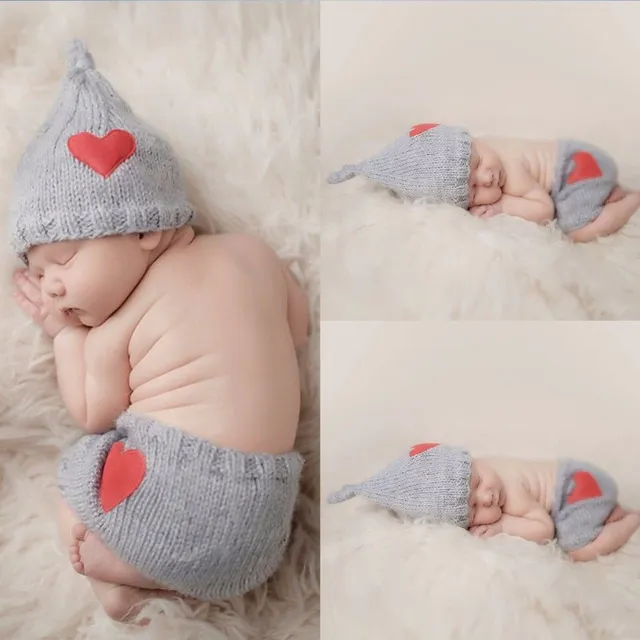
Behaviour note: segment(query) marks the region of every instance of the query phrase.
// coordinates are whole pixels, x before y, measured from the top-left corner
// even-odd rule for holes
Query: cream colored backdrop
[[[322,94],[323,169],[325,173],[347,162],[358,161],[420,121],[466,125],[475,134],[577,137],[605,147],[619,161],[621,183],[640,189],[640,87],[638,66],[640,62],[640,2],[412,2],[322,2]]]
[[[322,329],[322,475],[323,495],[344,483],[361,480],[417,442],[437,441],[466,446],[475,454],[502,454],[528,457],[567,456],[589,460],[607,468],[618,480],[623,502],[640,509],[640,326],[635,323],[490,322],[458,323],[372,323],[324,322]]]

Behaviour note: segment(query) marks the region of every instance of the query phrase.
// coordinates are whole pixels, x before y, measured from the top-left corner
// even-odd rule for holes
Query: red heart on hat
[[[585,180],[596,178],[602,176],[602,172],[595,158],[589,153],[585,151],[578,151],[571,156],[575,167],[567,179],[567,184],[573,184]]]
[[[572,476],[574,486],[567,498],[567,503],[570,504],[588,499],[602,496],[602,492],[596,480],[591,473],[584,471],[577,471]]]
[[[420,443],[422,444],[417,444],[412,447],[409,453],[410,456],[412,457],[419,454],[429,450],[437,446],[440,443]]]
[[[111,131],[103,137],[98,137],[88,132],[81,132],[70,137],[67,142],[67,146],[71,154],[77,159],[105,178],[109,177],[116,169],[134,154],[136,147],[135,139],[131,133],[117,129]]]
[[[440,126],[436,123],[428,123],[424,124],[420,124],[413,126],[409,133],[409,136],[412,137],[416,136],[433,128]]]
[[[106,458],[99,487],[99,497],[100,503],[105,513],[111,510],[134,493],[141,483],[144,477],[146,469],[145,457],[141,451],[134,449],[125,450],[123,441],[118,441],[111,448]]]

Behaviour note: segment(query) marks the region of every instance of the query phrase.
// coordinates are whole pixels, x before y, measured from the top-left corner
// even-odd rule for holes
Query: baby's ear
[[[143,250],[150,251],[156,248],[160,242],[162,235],[162,231],[153,232],[139,233],[138,236],[140,245]]]

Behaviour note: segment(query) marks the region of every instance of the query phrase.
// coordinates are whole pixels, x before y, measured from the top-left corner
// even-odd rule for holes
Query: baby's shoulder
[[[243,272],[252,271],[262,274],[280,272],[280,260],[274,249],[264,240],[256,235],[241,233],[229,233],[212,236],[202,236],[193,243],[200,259],[217,269],[223,264],[231,268],[240,268]]]

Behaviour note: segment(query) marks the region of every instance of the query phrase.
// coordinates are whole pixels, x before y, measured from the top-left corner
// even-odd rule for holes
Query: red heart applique
[[[117,129],[112,131],[100,138],[88,132],[79,133],[70,137],[67,142],[67,146],[71,154],[77,159],[105,178],[109,177],[116,169],[134,154],[136,147],[136,143],[133,135],[126,131]]]
[[[567,503],[570,504],[588,499],[602,496],[602,492],[596,480],[591,473],[584,471],[579,471],[574,473],[572,477],[574,484],[574,488],[568,496],[567,499]]]
[[[409,453],[410,456],[412,457],[419,454],[429,450],[435,447],[440,443],[420,443],[422,444],[417,444],[412,447]]]
[[[121,440],[113,445],[106,458],[102,474],[99,491],[99,500],[104,511],[108,512],[134,493],[143,480],[146,469],[145,457],[141,451],[134,449],[124,450],[124,444]]]
[[[567,184],[571,184],[585,180],[601,177],[602,173],[600,168],[596,160],[590,153],[583,151],[578,151],[571,156],[574,163],[574,169],[568,177],[567,180]]]
[[[433,128],[440,126],[436,123],[429,123],[425,124],[420,124],[413,126],[409,133],[409,136],[412,137],[416,136]]]

